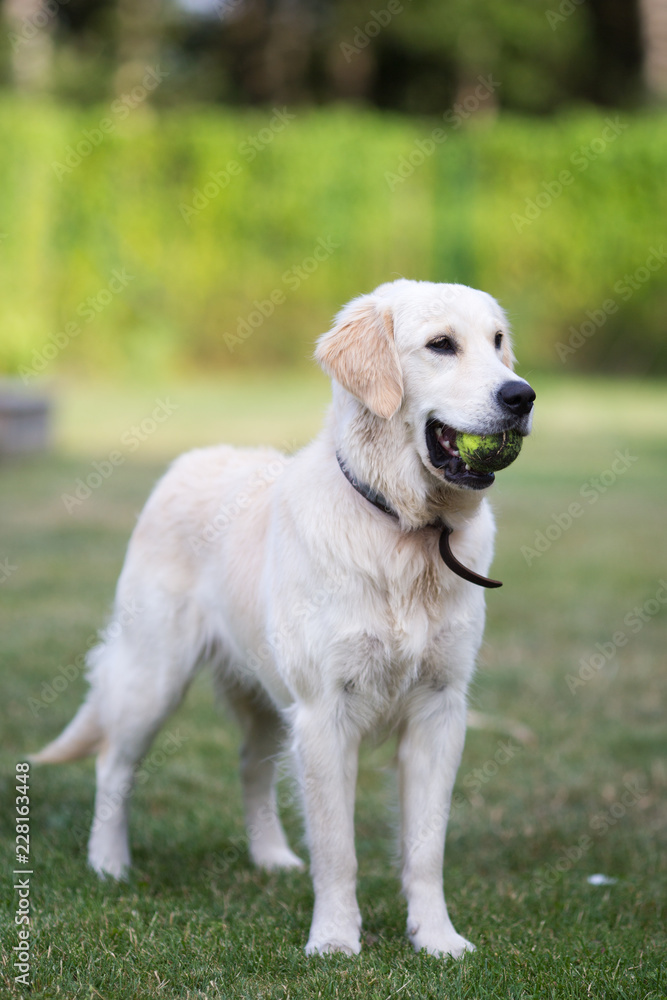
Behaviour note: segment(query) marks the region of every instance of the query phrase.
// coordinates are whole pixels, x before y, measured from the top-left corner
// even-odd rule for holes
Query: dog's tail
[[[83,703],[76,715],[60,735],[37,754],[31,755],[30,760],[35,763],[59,763],[75,760],[89,755],[96,752],[101,746],[104,734],[98,710],[90,694],[88,699]]]

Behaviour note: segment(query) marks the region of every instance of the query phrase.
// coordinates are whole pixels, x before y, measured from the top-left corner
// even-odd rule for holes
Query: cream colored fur
[[[454,530],[451,547],[464,564],[486,575],[492,559],[494,523],[485,493],[452,486],[430,462],[423,429],[429,417],[468,432],[497,429],[506,419],[496,393],[513,374],[506,317],[490,295],[466,287],[399,280],[351,302],[319,342],[317,358],[333,379],[333,404],[321,436],[291,458],[269,449],[204,448],[181,456],[154,489],[133,533],[117,590],[116,609],[134,608],[122,627],[111,625],[90,659],[90,693],[74,721],[37,759],[54,762],[97,751],[97,797],[89,848],[89,862],[98,873],[121,877],[130,863],[126,812],[135,768],[165,718],[178,705],[199,664],[208,661],[245,729],[242,776],[250,855],[266,868],[303,866],[288,845],[276,811],[273,763],[286,733],[293,752],[304,802],[315,904],[307,952],[359,952],[361,919],[355,893],[354,804],[358,746],[365,735],[394,725],[398,734],[403,889],[408,903],[407,932],[416,950],[457,956],[472,946],[451,925],[442,888],[443,851],[450,798],[464,742],[467,690],[484,629],[484,591],[454,575],[440,560],[434,519],[443,518]],[[400,516],[398,522],[375,508],[352,488],[338,467],[337,450],[357,478],[382,492]],[[437,354],[426,343],[449,332],[462,346],[456,358]],[[493,344],[496,333],[503,332],[502,349]]]

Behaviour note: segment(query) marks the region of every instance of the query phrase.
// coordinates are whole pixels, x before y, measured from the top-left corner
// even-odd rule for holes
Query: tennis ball
[[[515,430],[509,430],[501,433],[483,436],[458,432],[456,439],[456,446],[461,458],[473,471],[488,473],[500,470],[510,465],[517,457],[521,448],[523,439],[521,434]]]

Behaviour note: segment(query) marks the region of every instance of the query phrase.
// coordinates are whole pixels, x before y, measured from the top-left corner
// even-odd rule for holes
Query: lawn
[[[364,749],[360,772],[356,827],[364,946],[361,957],[304,957],[313,894],[306,874],[258,874],[249,863],[243,832],[237,768],[238,732],[202,676],[154,744],[134,800],[132,830],[135,870],[125,885],[100,884],[85,867],[85,839],[94,795],[92,761],[30,769],[32,990],[14,987],[17,893],[13,890],[15,765],[62,729],[86,690],[77,659],[103,623],[136,514],[168,459],[189,446],[221,440],[296,448],[317,430],[328,399],[325,380],[277,373],[158,386],[59,385],[55,449],[49,455],[0,465],[0,628],[3,897],[1,994],[73,998],[353,998],[658,998],[667,995],[665,912],[667,541],[664,525],[667,482],[667,387],[662,383],[531,377],[538,393],[535,429],[516,465],[499,474],[493,497],[499,526],[494,573],[506,586],[489,594],[486,638],[471,696],[475,725],[469,732],[450,822],[445,878],[453,922],[479,949],[459,963],[413,954],[404,936],[405,910],[396,879],[394,837],[396,798],[391,741]],[[293,845],[303,853],[299,810],[289,778],[281,784],[285,820]],[[595,873],[616,881],[595,886],[587,879]]]

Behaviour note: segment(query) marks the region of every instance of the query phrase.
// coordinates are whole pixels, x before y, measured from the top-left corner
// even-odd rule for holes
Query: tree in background
[[[667,96],[667,3],[663,0],[641,0],[640,7],[641,13],[642,35],[645,56],[644,61],[644,79],[649,93],[655,98],[664,100]]]
[[[52,84],[53,62],[53,43],[54,15],[46,10],[41,0],[4,0],[4,21],[7,29],[6,40],[8,47],[5,51],[11,80],[18,91],[31,92],[49,89]]]
[[[25,89],[49,89],[56,95],[82,102],[100,100],[129,87],[157,60],[169,70],[169,79],[156,96],[156,102],[223,102],[235,104],[317,104],[348,100],[418,115],[439,112],[456,101],[482,75],[492,73],[501,83],[496,96],[501,107],[528,113],[548,113],[563,105],[582,102],[613,106],[631,106],[643,99],[642,60],[646,52],[643,78],[650,91],[663,96],[667,88],[667,6],[664,0],[587,0],[380,0],[374,5],[353,0],[125,0],[4,0],[4,17],[10,42],[4,52],[5,80]]]

